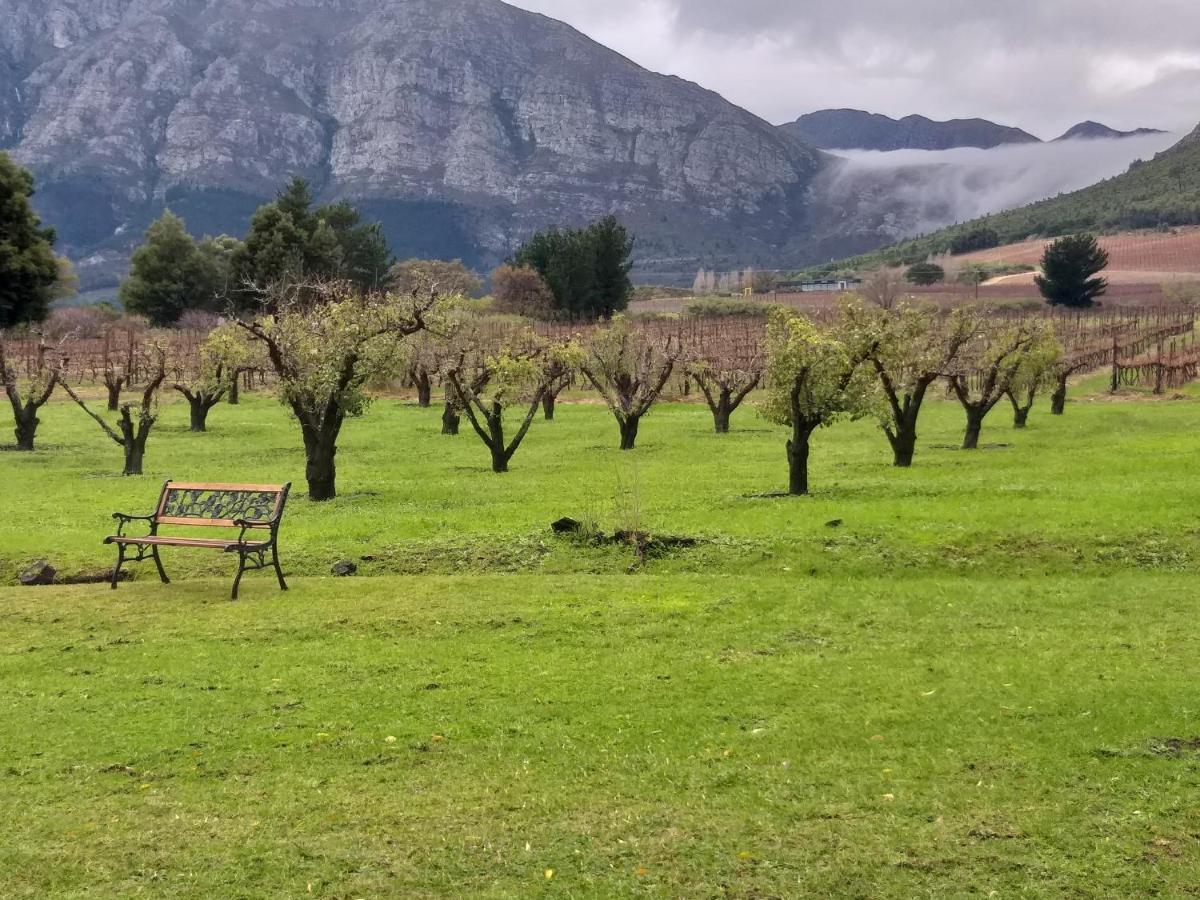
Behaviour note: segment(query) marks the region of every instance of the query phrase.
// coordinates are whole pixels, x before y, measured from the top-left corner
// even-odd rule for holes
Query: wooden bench
[[[118,558],[113,570],[111,586],[116,590],[123,564],[153,559],[163,584],[170,584],[159,554],[160,547],[211,549],[239,555],[239,564],[232,590],[232,599],[237,600],[240,581],[245,572],[274,567],[281,590],[287,590],[278,555],[278,531],[291,485],[268,485],[181,483],[168,481],[164,485],[154,514],[141,517],[114,512],[113,517],[118,523],[117,534],[105,537],[104,544],[118,546]],[[240,529],[239,537],[207,538],[158,534],[161,526]],[[135,522],[146,522],[150,532],[144,536],[126,535],[126,527]]]

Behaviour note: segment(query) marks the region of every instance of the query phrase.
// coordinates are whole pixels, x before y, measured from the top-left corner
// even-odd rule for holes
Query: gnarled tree
[[[49,359],[50,349],[42,339],[37,342],[36,357],[30,377],[23,379],[7,357],[4,342],[0,336],[0,380],[13,411],[17,450],[30,452],[35,449],[35,439],[40,420],[38,416],[39,411],[50,399],[60,379],[60,369]]]
[[[538,339],[530,331],[505,338],[494,349],[480,348],[462,352],[458,361],[448,369],[447,376],[474,430],[490,451],[493,473],[507,473],[511,459],[527,435],[549,383],[574,352],[574,347],[553,347]],[[505,437],[504,414],[510,408],[523,415],[512,438]]]
[[[1049,380],[1053,377],[1062,357],[1062,348],[1049,331],[1044,331],[1040,337],[1024,354],[1020,365],[1006,393],[1014,412],[1014,428],[1021,429],[1026,427],[1029,415],[1038,394]]]
[[[183,396],[189,405],[190,432],[206,432],[208,414],[232,388],[240,373],[240,364],[249,357],[245,335],[239,330],[225,326],[212,331],[199,346],[194,360],[189,360],[184,368],[190,370],[191,378],[179,378],[172,383],[172,388]]]
[[[719,434],[729,433],[731,417],[750,393],[761,383],[764,367],[762,347],[762,323],[760,319],[723,321],[715,326],[703,321],[695,324],[688,341],[689,346],[686,373],[699,387],[713,416],[715,432]]]
[[[167,377],[167,353],[165,344],[153,342],[141,350],[147,358],[145,369],[148,374],[139,403],[125,403],[120,407],[116,430],[98,414],[92,411],[66,380],[62,381],[63,388],[77,405],[94,420],[109,437],[124,450],[123,476],[142,475],[147,442],[152,429],[157,420],[157,395]]]
[[[679,336],[669,331],[652,331],[637,327],[624,316],[619,316],[595,332],[584,343],[579,369],[604,399],[617,421],[620,432],[620,450],[631,450],[635,448],[641,419],[657,401],[671,376],[681,352]]]
[[[767,326],[765,384],[767,399],[760,408],[761,414],[770,421],[791,427],[792,433],[787,445],[789,468],[789,493],[799,496],[809,494],[808,468],[811,436],[818,428],[830,425],[844,415],[860,415],[868,408],[870,390],[869,379],[860,377],[864,367],[856,366],[846,345],[836,336],[819,328],[806,318],[789,309],[772,310]]]
[[[853,360],[862,361],[875,372],[887,408],[881,409],[880,424],[893,451],[894,466],[907,468],[912,465],[918,438],[918,421],[928,390],[952,365],[977,328],[977,313],[962,307],[943,317],[932,308],[903,303],[892,309],[866,306],[860,303],[847,303],[842,306],[842,332]]]
[[[337,442],[346,417],[363,414],[370,402],[365,385],[396,370],[402,360],[402,340],[425,330],[436,315],[438,296],[363,292],[346,282],[334,282],[307,286],[285,285],[274,289],[267,305],[274,313],[238,323],[252,339],[262,343],[275,373],[279,399],[290,408],[299,423],[306,455],[306,476],[310,501],[326,501],[336,498],[336,466]]]
[[[1047,330],[1041,322],[1019,322],[1011,325],[994,325],[979,329],[946,375],[952,391],[966,411],[967,422],[962,447],[965,451],[977,449],[983,423],[987,415],[1008,392],[1014,383],[1028,352],[1041,341],[1047,339]]]

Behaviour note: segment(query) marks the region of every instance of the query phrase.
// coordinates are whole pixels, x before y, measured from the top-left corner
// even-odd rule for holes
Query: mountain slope
[[[1200,126],[1174,146],[1148,161],[1136,163],[1126,173],[1078,191],[962,224],[895,245],[875,253],[834,264],[834,268],[843,266],[868,268],[882,263],[897,264],[920,261],[930,255],[946,252],[956,237],[983,228],[994,230],[1001,244],[1015,243],[1033,237],[1051,237],[1078,232],[1140,229],[1200,224]]]
[[[962,147],[987,149],[1006,144],[1039,143],[1038,138],[1020,129],[999,125],[983,119],[961,119],[938,122],[922,116],[911,115],[899,120],[882,115],[847,109],[829,109],[804,115],[794,122],[780,126],[784,131],[816,147],[824,149],[859,149],[889,151],[906,149],[941,150]]]
[[[1163,134],[1162,130],[1150,128],[1140,128],[1129,131],[1119,131],[1103,124],[1088,120],[1073,126],[1055,140],[1054,142],[1077,139],[1116,139],[1146,135]]]
[[[825,162],[823,155],[694,83],[650,73],[559,22],[491,0],[23,0],[0,0],[0,147],[9,149],[39,177],[41,210],[77,255],[107,248],[122,252],[166,203],[185,216],[194,230],[241,232],[255,204],[274,193],[291,173],[307,176],[324,199],[349,198],[381,218],[398,252],[461,255],[480,264],[495,262],[530,230],[552,223],[570,224],[615,211],[638,231],[643,261],[695,260],[723,253],[746,260],[811,257],[808,186]]]

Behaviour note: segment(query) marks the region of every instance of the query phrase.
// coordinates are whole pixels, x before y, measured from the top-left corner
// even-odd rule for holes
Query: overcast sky
[[[937,118],[981,116],[1052,138],[1080,120],[1094,119],[1118,128],[1149,127],[1188,131],[1200,121],[1200,0],[826,0],[509,0],[515,5],[559,18],[650,69],[694,80],[777,124],[820,108],[854,107],[895,116],[918,113]]]

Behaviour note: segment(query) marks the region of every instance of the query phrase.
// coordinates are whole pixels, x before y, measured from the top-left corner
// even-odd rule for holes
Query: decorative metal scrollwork
[[[259,492],[173,489],[168,491],[161,515],[170,518],[186,518],[232,520],[244,520],[250,522],[269,522],[273,519],[280,494],[273,492]]]

